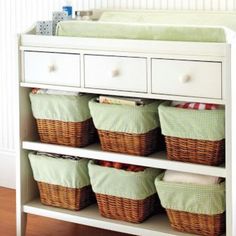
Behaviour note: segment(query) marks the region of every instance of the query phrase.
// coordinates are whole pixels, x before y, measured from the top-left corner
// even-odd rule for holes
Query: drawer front
[[[105,56],[89,55],[85,55],[85,88],[91,88],[108,89],[124,91],[143,92],[147,92],[147,80],[146,76],[147,72],[146,60],[145,58],[123,57]]]
[[[209,98],[220,99],[222,98],[222,83],[221,72],[222,68],[220,62],[191,61],[178,60],[152,59],[152,93],[186,96],[197,97]]]
[[[25,79],[24,77],[25,82],[37,83],[44,84],[62,85],[73,86],[80,86],[80,56],[76,54],[51,53],[37,52],[24,52],[24,69]]]

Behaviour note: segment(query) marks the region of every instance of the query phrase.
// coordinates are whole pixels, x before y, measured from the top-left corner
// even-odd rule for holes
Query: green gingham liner
[[[80,95],[76,96],[68,95],[61,95],[39,94],[34,94],[30,93],[30,98],[32,107],[33,115],[36,119],[57,120],[67,122],[82,122],[90,118],[91,118],[90,112],[88,107],[88,103],[95,95]]]
[[[29,153],[29,158],[34,178],[36,181],[45,183],[49,184],[58,185],[65,187],[72,188],[82,188],[86,186],[90,185],[90,181],[88,173],[88,164],[89,160],[85,159],[76,160],[57,158],[50,157],[45,155],[38,155],[33,153]]]
[[[163,135],[181,138],[195,139],[200,140],[216,141],[221,140],[225,138],[225,109],[207,110],[203,110],[185,109],[181,108],[171,107],[169,102],[164,102],[158,107],[162,133]]]
[[[219,184],[211,185],[200,185],[188,183],[189,184],[182,183],[178,183],[166,182],[162,181],[163,173],[156,178],[155,183],[156,188],[161,202],[161,204],[164,208],[174,210],[181,211],[198,214],[214,215],[223,213],[226,209],[225,196],[225,181]]]
[[[158,107],[161,101],[154,101],[150,103],[143,106],[135,106],[123,105],[107,104],[97,103],[96,99],[92,99],[89,103],[90,110],[95,126],[99,130],[103,130],[115,132],[123,132],[127,133],[140,134],[148,132],[160,126],[158,114]]]
[[[96,164],[94,161],[90,161],[88,165],[90,179],[93,191],[96,193],[108,195],[136,200],[141,200],[146,198],[156,193],[156,189],[154,183],[155,178],[160,174],[162,170],[152,168],[148,168],[143,171],[138,172],[126,171],[125,170],[108,167],[104,167]]]
[[[216,42],[221,43],[226,42],[226,34],[225,30],[221,27],[203,26],[179,25],[177,26],[172,24],[168,25],[157,24],[149,23],[129,22],[89,21],[62,21],[58,23],[56,31],[56,35],[59,36],[98,38],[125,39],[148,40],[180,41],[207,42]]]

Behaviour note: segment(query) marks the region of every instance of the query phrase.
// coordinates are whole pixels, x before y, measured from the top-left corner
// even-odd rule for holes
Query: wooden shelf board
[[[47,217],[74,223],[86,225],[99,228],[125,233],[136,235],[155,236],[189,236],[193,234],[182,233],[171,229],[170,224],[167,217],[165,213],[153,216],[144,222],[140,224],[134,224],[121,221],[108,219],[103,217],[99,214],[97,205],[95,204],[84,209],[80,211],[73,211],[42,205],[39,199],[36,199],[23,206],[23,211],[26,213]]]
[[[24,88],[32,88],[51,89],[77,92],[86,93],[99,94],[110,95],[115,93],[117,97],[118,96],[139,97],[156,99],[167,100],[190,101],[195,102],[210,103],[221,104],[225,105],[225,100],[223,99],[212,99],[208,98],[192,97],[186,96],[172,95],[164,94],[144,93],[135,92],[121,91],[113,90],[113,91],[105,89],[91,88],[74,87],[72,86],[58,85],[44,84],[29,82],[22,82],[21,81],[20,86]]]
[[[83,148],[77,148],[59,145],[47,144],[39,142],[25,141],[22,144],[23,149],[35,151],[40,151],[68,155],[79,156],[85,158],[101,160],[105,160],[144,166],[165,169],[167,169],[192,173],[202,174],[209,175],[213,176],[226,177],[226,170],[224,166],[214,167],[215,166],[210,166],[188,163],[173,161],[168,160],[166,156],[166,152],[157,152],[147,157],[141,156],[137,156],[115,153],[102,151],[99,144],[93,144]]]

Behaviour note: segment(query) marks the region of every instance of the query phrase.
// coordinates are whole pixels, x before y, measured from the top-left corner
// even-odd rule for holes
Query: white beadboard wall
[[[0,109],[1,107],[0,117],[0,186],[11,187],[15,187],[15,155],[14,132],[14,117],[15,104],[14,99],[16,99],[15,94],[17,87],[17,82],[16,47],[16,34],[25,30],[34,22],[37,20],[46,20],[51,18],[51,12],[55,10],[60,10],[64,2],[63,0],[0,0],[0,60],[1,64],[0,69]],[[140,9],[188,10],[231,11],[236,9],[236,0],[72,0],[72,2],[74,9],[92,9],[107,8]]]

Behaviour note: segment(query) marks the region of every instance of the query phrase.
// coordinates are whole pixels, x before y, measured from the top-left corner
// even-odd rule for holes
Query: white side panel
[[[236,235],[236,187],[235,189],[236,181],[236,170],[235,172],[236,160],[235,158],[236,154],[236,144],[235,146],[236,138],[236,121],[235,123],[236,115],[236,92],[235,94],[236,88],[236,71],[235,66],[231,66],[231,85],[229,82],[228,87],[228,89],[231,89],[231,101],[230,99],[229,103],[231,106],[231,113],[229,110],[228,125],[228,133],[229,137],[231,137],[230,141],[228,144],[228,149],[229,155],[231,154],[230,158],[228,161],[228,165],[229,173],[228,171],[230,181],[228,183],[228,187],[232,190],[229,192],[228,199],[228,209],[231,209],[230,214],[229,212],[230,222],[228,227],[232,234],[230,235]],[[231,61],[232,65],[235,65],[236,61],[236,43],[234,43],[231,48]]]

